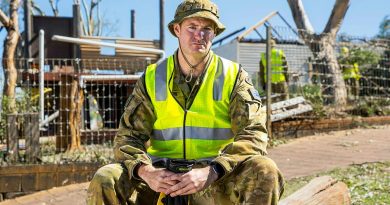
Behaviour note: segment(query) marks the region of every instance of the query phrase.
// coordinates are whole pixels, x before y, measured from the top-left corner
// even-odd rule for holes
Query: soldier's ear
[[[173,29],[177,37],[180,37],[181,29],[181,25],[177,23],[176,22],[173,26]]]

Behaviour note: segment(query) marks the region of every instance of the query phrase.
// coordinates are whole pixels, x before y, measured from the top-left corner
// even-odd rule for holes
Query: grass
[[[339,168],[311,176],[296,178],[287,181],[283,198],[287,197],[309,182],[312,179],[319,176],[329,175],[336,179],[346,183],[350,191],[352,204],[357,205],[386,205],[390,204],[390,161],[387,162],[367,163],[359,165],[353,165],[346,168]]]

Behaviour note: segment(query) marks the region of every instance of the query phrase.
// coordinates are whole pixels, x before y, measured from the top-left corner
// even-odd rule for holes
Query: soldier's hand
[[[156,168],[151,165],[141,165],[138,170],[138,176],[146,182],[150,188],[156,192],[164,192],[164,193],[172,186],[178,183],[178,181],[170,180],[169,177],[173,175],[174,175],[174,173],[162,168]]]
[[[210,166],[208,166],[203,168],[193,169],[189,172],[181,174],[176,174],[169,176],[169,180],[175,181],[179,181],[180,182],[176,184],[169,188],[165,194],[169,195],[172,197],[180,195],[187,195],[195,193],[206,188],[212,183],[218,179],[218,175],[214,172]]]

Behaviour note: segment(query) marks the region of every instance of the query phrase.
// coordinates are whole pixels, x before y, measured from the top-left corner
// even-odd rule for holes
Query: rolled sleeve
[[[144,75],[137,83],[132,94],[128,99],[126,103],[125,110],[121,118],[119,125],[118,132],[114,140],[114,157],[117,162],[123,163],[128,170],[130,178],[134,177],[133,172],[136,166],[142,163],[147,164],[151,164],[151,160],[146,153],[147,147],[147,143],[150,137],[155,119],[153,108],[145,89],[144,82]]]

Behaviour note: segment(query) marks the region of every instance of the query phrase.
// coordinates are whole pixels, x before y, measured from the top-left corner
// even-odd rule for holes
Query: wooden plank
[[[77,175],[82,174],[80,173],[75,174],[75,172],[71,172],[73,171],[69,172],[60,172],[58,173],[57,184],[56,186],[61,186],[73,184],[78,182],[75,179],[75,175]]]
[[[39,190],[43,190],[52,188],[56,186],[57,173],[56,172],[52,172],[50,173],[39,173],[37,179],[38,177],[36,188]]]
[[[282,101],[278,102],[272,104],[271,107],[272,110],[276,110],[292,106],[302,103],[306,102],[304,98],[300,96],[301,97],[297,97]]]
[[[22,175],[21,178],[21,191],[25,192],[32,191],[36,191],[36,175],[35,173],[31,173],[31,174]]]
[[[312,111],[313,109],[311,105],[299,105],[299,107],[293,109],[287,110],[283,112],[271,115],[271,121],[273,122],[288,118],[292,116],[301,114],[307,112]]]
[[[15,192],[26,192],[43,190],[55,186],[59,186],[76,183],[86,182],[91,180],[94,174],[98,168],[102,166],[101,164],[93,163],[80,163],[82,164],[59,165],[22,165],[13,166],[11,165],[0,169],[0,193]]]
[[[265,17],[260,21],[250,28],[245,31],[239,36],[237,38],[238,41],[240,41],[246,36],[254,30],[265,23],[266,21],[276,15],[278,13],[275,11],[273,12],[272,12]]]
[[[11,174],[7,176],[0,176],[0,193],[11,192],[17,192],[21,191],[21,179],[20,175],[11,175]]]
[[[19,136],[18,138],[19,131],[17,121],[17,115],[15,114],[8,114],[7,117],[7,133],[8,135],[7,140],[7,144],[9,157],[9,161],[12,163],[13,163],[17,162],[19,158],[18,140]]]

